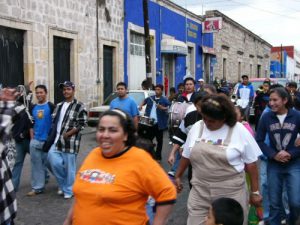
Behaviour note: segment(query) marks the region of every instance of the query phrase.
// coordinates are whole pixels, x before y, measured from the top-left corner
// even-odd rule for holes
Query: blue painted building
[[[204,68],[212,69],[210,60],[203,59],[203,46],[207,48],[213,48],[213,34],[208,34],[202,35],[202,18],[190,12],[168,0],[148,0],[148,7],[151,42],[151,62],[153,83],[156,84],[160,83],[165,85],[167,81],[168,88],[175,86],[182,82],[185,75],[193,76],[196,79],[202,78]],[[139,89],[142,82],[146,77],[144,38],[143,7],[143,0],[125,0],[124,27],[124,80],[127,82],[130,89]],[[210,54],[204,54],[209,59],[210,59]],[[202,65],[204,61],[209,65]]]
[[[284,50],[281,52],[273,52],[271,53],[270,72],[270,77],[273,78],[286,78],[287,70],[287,61],[288,55],[286,51]]]

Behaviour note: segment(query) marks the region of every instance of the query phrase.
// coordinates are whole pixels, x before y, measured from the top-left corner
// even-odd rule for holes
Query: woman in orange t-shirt
[[[133,146],[135,142],[135,130],[133,121],[127,114],[117,108],[103,113],[100,117],[96,135],[97,142],[100,146],[92,150],[83,163],[77,174],[73,189],[75,198],[72,206],[63,225],[108,225],[112,224],[117,225],[145,225],[149,224],[145,209],[145,205],[149,195],[154,198],[157,204],[157,209],[153,225],[164,225],[176,199],[176,192],[175,188],[163,170],[151,157],[148,153]]]

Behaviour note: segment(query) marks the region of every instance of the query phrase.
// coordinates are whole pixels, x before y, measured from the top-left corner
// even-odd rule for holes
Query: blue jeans
[[[62,152],[57,150],[54,143],[49,150],[48,155],[48,161],[50,165],[51,169],[51,170],[57,181],[59,187],[63,192],[66,195],[73,195],[72,187],[75,180],[76,170],[76,158],[77,154],[67,153]]]
[[[16,192],[17,190],[18,192],[20,181],[20,179],[22,171],[24,160],[27,153],[29,154],[30,152],[29,145],[30,141],[29,139],[25,139],[20,142],[16,142],[16,157],[15,164],[12,171],[12,181]]]
[[[33,139],[32,139],[30,143],[31,166],[31,185],[33,190],[38,191],[43,191],[45,186],[45,181],[47,174],[47,166],[46,168],[47,160],[47,153],[43,152],[42,148],[44,143],[44,141],[40,141]]]
[[[151,196],[150,199],[149,198],[146,204],[146,211],[148,218],[149,216],[149,221],[150,225],[152,225],[154,220],[155,214],[154,209],[155,205],[155,201]]]
[[[295,225],[297,220],[300,215],[300,197],[299,193],[300,187],[300,159],[296,159],[284,165],[279,164],[271,161],[268,162],[267,172],[268,176],[268,186],[270,206],[270,212],[269,221],[270,225],[281,225],[281,220],[282,194],[285,184],[288,198],[288,205],[290,212],[288,220],[288,225]]]
[[[270,205],[269,207],[268,189],[267,171],[267,160],[263,160],[263,158],[260,162],[260,190],[262,194],[263,200],[262,204],[263,208],[263,216],[264,220],[268,219],[269,215],[269,211]]]
[[[176,151],[176,155],[174,156],[176,156],[175,161],[171,169],[172,172],[173,170],[176,174],[177,169],[178,169],[181,157],[181,153],[180,155],[179,151],[180,150]]]

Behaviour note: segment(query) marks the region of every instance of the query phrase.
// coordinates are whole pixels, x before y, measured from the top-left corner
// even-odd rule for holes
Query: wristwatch
[[[260,192],[258,191],[254,191],[256,192],[251,192],[251,195],[260,195]]]

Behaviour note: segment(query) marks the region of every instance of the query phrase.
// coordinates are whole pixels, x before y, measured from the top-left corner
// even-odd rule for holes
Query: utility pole
[[[282,43],[281,45],[281,58],[280,62],[281,66],[280,69],[281,67],[281,74],[280,72],[281,76],[280,76],[282,79],[283,75],[283,52]]]
[[[148,90],[151,86],[152,88],[152,80],[151,63],[150,46],[150,42],[149,25],[148,6],[148,0],[143,0],[143,7],[144,25],[144,29],[145,47],[145,51],[146,69],[147,87]]]

